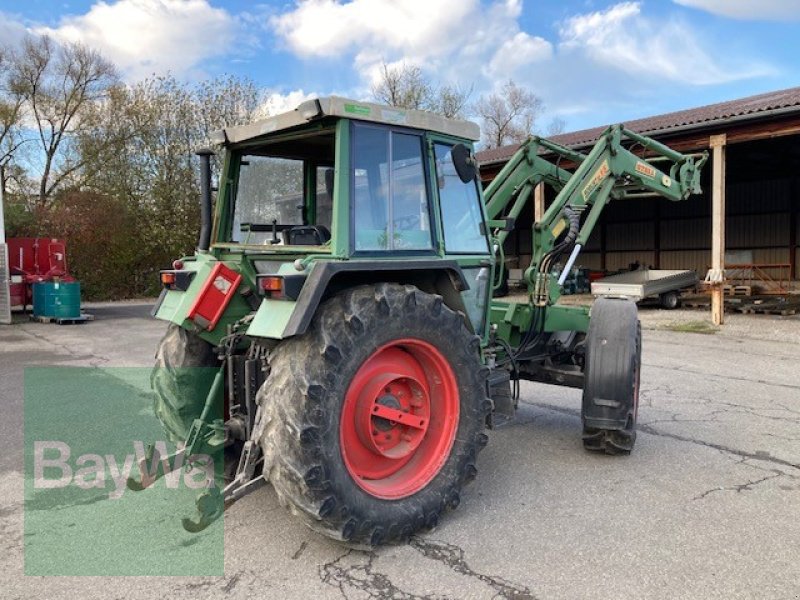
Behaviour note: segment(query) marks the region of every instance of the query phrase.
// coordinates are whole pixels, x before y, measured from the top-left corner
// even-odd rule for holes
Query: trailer
[[[591,283],[592,295],[599,297],[625,297],[637,302],[647,298],[658,298],[662,307],[666,309],[676,309],[680,304],[680,291],[696,286],[698,282],[696,271],[686,270],[665,270],[641,269],[610,276]]]

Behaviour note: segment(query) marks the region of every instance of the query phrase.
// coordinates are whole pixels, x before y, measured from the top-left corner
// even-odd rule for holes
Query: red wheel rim
[[[417,339],[400,339],[378,348],[357,371],[346,392],[340,426],[340,446],[346,468],[359,486],[373,496],[385,499],[397,499],[412,495],[426,486],[438,473],[449,456],[458,426],[460,401],[455,377],[445,357],[431,344]]]

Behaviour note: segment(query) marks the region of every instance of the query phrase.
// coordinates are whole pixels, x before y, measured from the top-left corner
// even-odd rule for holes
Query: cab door
[[[477,178],[465,183],[457,173],[453,159],[453,148],[458,142],[430,135],[429,146],[434,167],[432,171],[433,187],[437,203],[440,245],[445,257],[458,262],[470,287],[461,293],[468,316],[476,333],[485,339],[487,332],[487,309],[492,291],[492,281],[494,269],[494,260],[485,231],[485,213]]]

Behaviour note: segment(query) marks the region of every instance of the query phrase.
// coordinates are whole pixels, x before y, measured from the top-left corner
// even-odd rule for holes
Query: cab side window
[[[351,180],[354,202],[355,251],[397,251],[432,250],[433,244],[430,223],[430,213],[424,166],[424,148],[422,136],[373,126],[355,123],[353,127],[353,163]]]
[[[434,147],[437,181],[446,252],[465,254],[484,254],[489,252],[487,238],[480,232],[483,218],[480,204],[481,200],[476,181],[462,182],[457,173],[452,158],[452,145],[437,142]]]

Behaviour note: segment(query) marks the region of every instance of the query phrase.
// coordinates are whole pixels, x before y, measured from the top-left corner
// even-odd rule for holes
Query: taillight
[[[272,292],[278,292],[282,291],[283,287],[283,281],[281,277],[273,276],[262,277],[259,281],[260,287],[263,291]]]
[[[195,274],[195,271],[175,270],[162,270],[159,277],[164,288],[169,290],[186,291],[188,288]]]
[[[305,275],[297,275],[293,274],[281,275],[269,274],[271,275],[258,275],[256,279],[256,289],[259,294],[273,300],[297,300],[301,290],[305,281]]]
[[[258,283],[259,291],[264,295],[273,299],[283,299],[284,295],[284,282],[282,277],[278,276],[262,276],[258,278]]]
[[[177,259],[173,261],[172,265],[173,269],[178,270],[179,270],[183,269],[184,265],[183,261],[179,259]]]

